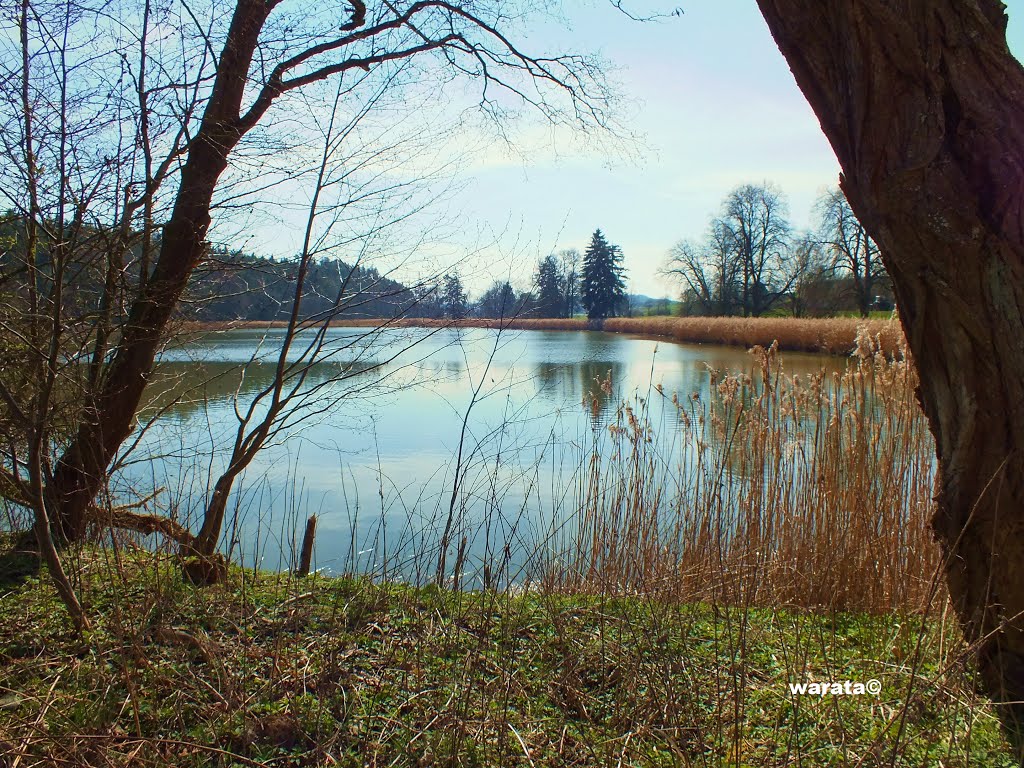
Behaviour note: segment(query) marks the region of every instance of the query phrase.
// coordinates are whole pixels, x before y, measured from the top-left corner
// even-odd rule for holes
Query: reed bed
[[[610,332],[639,334],[664,337],[687,343],[707,343],[753,347],[757,345],[767,348],[776,343],[779,350],[815,352],[845,355],[850,353],[856,348],[858,334],[861,329],[877,340],[880,350],[887,355],[899,354],[904,339],[900,325],[892,320],[848,318],[799,318],[675,317],[659,316],[638,318],[611,318],[604,321],[602,330]]]
[[[919,612],[927,605],[940,557],[929,530],[935,469],[934,444],[915,396],[916,374],[896,321],[693,318],[713,328],[747,328],[751,339],[762,329],[806,328],[802,343],[827,343],[840,351],[842,333],[852,332],[853,354],[844,374],[787,375],[778,333],[765,333],[770,343],[752,348],[752,369],[745,374],[710,371],[711,387],[705,394],[664,392],[656,388],[613,409],[611,420],[591,433],[589,445],[572,439],[560,443],[558,491],[526,494],[522,507],[509,511],[497,487],[512,488],[509,472],[535,488],[535,466],[510,466],[507,447],[475,445],[473,467],[452,468],[452,477],[463,478],[446,525],[443,505],[433,509],[420,499],[406,529],[391,529],[382,517],[362,548],[376,551],[375,536],[393,543],[375,566],[378,575],[422,583],[437,569],[453,587],[531,581],[544,590],[595,594],[653,594],[676,603],[709,600],[726,604],[786,605],[806,609]],[[490,535],[492,526],[515,531],[540,515],[539,509],[556,521],[557,535],[503,545],[486,544],[486,555],[471,554],[475,542]],[[687,326],[688,318],[607,319],[604,327],[621,332],[656,334]],[[582,320],[520,319],[515,328],[583,327]],[[598,424],[613,390],[610,379],[601,382],[603,397],[582,404]],[[451,321],[407,319],[401,325],[451,326]],[[500,321],[462,320],[461,326],[484,327]],[[522,564],[543,562],[540,574]],[[438,542],[431,537],[451,528]],[[405,563],[396,574],[391,562]]]
[[[858,339],[858,351],[845,373],[787,376],[776,346],[755,349],[751,373],[725,375],[713,370],[710,400],[662,392],[623,403],[605,428],[594,435],[588,467],[579,487],[580,524],[566,551],[548,570],[547,587],[562,592],[650,593],[681,602],[709,600],[734,605],[782,605],[875,613],[923,611],[935,596],[940,557],[929,531],[935,468],[933,440],[914,396],[916,373],[907,356],[892,357],[863,329]],[[660,446],[654,432],[666,429],[666,417],[681,421],[680,437],[670,453]],[[659,416],[654,399],[667,403],[669,416]]]

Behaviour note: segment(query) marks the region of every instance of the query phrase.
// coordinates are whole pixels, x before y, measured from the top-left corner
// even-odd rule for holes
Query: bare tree
[[[712,219],[703,244],[683,240],[674,246],[662,271],[681,282],[704,314],[730,315],[737,311],[746,316],[759,316],[783,299],[790,291],[799,273],[799,263],[792,260],[790,250],[790,232],[785,201],[780,191],[773,185],[767,183],[760,185],[742,185],[730,192],[723,202],[720,214]]]
[[[688,240],[679,241],[671,250],[661,273],[679,282],[684,288],[684,296],[697,312],[704,315],[732,315],[738,306],[738,288],[740,267],[732,246],[732,238],[718,221],[712,223],[706,241],[701,244]]]
[[[580,302],[579,289],[582,255],[577,249],[571,248],[560,251],[558,255],[564,292],[563,299],[563,309],[564,317],[571,318],[575,315]]]
[[[715,309],[718,304],[717,281],[708,264],[709,260],[703,246],[689,240],[681,240],[673,246],[661,274],[674,279],[682,285],[684,298],[696,303],[702,315],[722,314]]]
[[[389,365],[413,347],[429,339],[435,331],[390,346],[380,341],[392,322],[415,306],[415,301],[396,304],[392,318],[381,318],[378,325],[337,338],[331,334],[331,323],[363,302],[382,298],[371,286],[351,286],[360,274],[362,253],[382,230],[395,224],[399,213],[389,207],[388,199],[396,192],[397,182],[391,181],[378,188],[359,184],[359,199],[377,199],[385,211],[361,237],[361,253],[341,278],[334,297],[310,296],[310,275],[319,259],[347,244],[350,234],[337,236],[334,228],[344,221],[353,203],[351,193],[338,189],[353,182],[353,173],[364,163],[372,166],[374,157],[352,157],[347,151],[347,139],[368,110],[360,110],[345,123],[339,106],[346,92],[340,85],[322,130],[322,148],[312,188],[300,252],[296,260],[285,328],[267,341],[276,347],[273,375],[242,402],[241,384],[232,397],[237,425],[226,467],[212,486],[197,536],[181,541],[183,554],[198,556],[185,561],[185,570],[192,582],[207,584],[219,580],[225,573],[223,560],[215,555],[221,537],[228,502],[237,479],[267,444],[337,405],[339,401],[354,393],[364,394],[402,369],[389,370]],[[251,366],[263,363],[261,344],[242,370],[242,381]],[[327,363],[334,363],[329,374],[321,375]],[[310,310],[308,298],[320,298]]]
[[[122,93],[104,92],[89,75],[91,35],[71,41],[75,17],[63,4],[35,4],[24,0],[4,18],[18,33],[5,38],[6,61],[0,74],[3,161],[0,165],[0,188],[10,208],[3,225],[10,237],[0,262],[0,283],[8,289],[1,333],[15,350],[24,375],[0,376],[4,429],[3,496],[31,509],[35,516],[34,533],[54,582],[79,630],[89,624],[64,572],[50,533],[52,523],[60,519],[60,508],[48,491],[53,445],[61,440],[74,421],[76,404],[87,398],[90,384],[95,383],[109,337],[108,320],[124,290],[120,278],[128,250],[147,246],[145,228],[138,239],[122,224],[127,203],[121,192],[126,161],[144,162],[137,142],[126,149],[114,142],[110,155],[96,158],[88,149],[99,136],[118,139],[117,122],[109,113],[125,105]]]
[[[717,230],[725,241],[722,245],[729,250],[738,263],[740,299],[740,307],[744,316],[759,316],[769,309],[785,295],[791,286],[791,279],[787,272],[788,242],[790,227],[787,218],[787,207],[781,191],[773,184],[765,183],[760,185],[744,184],[735,189],[725,198],[721,213],[712,226],[713,231]]]
[[[819,316],[833,313],[836,305],[835,287],[832,278],[832,265],[818,237],[810,232],[803,232],[793,240],[789,262],[792,277],[789,295],[790,311],[794,317]]]
[[[824,193],[815,204],[819,222],[820,240],[830,253],[833,269],[849,275],[853,282],[854,301],[862,317],[868,317],[874,301],[876,284],[886,276],[878,247],[857,218],[841,189],[832,189]]]
[[[739,312],[746,316],[760,316],[789,294],[798,275],[799,262],[793,262],[790,251],[790,228],[786,218],[786,206],[781,192],[772,184],[742,185],[733,190],[722,203],[721,213],[712,219],[703,243],[682,240],[673,247],[661,273],[674,278],[684,286],[686,296],[696,304],[701,314],[730,315]]]
[[[192,275],[208,256],[208,237],[222,177],[235,184],[233,160],[267,140],[268,117],[280,100],[299,107],[295,93],[333,77],[349,85],[348,98],[358,105],[358,85],[375,86],[409,63],[417,65],[416,77],[441,83],[461,76],[480,83],[480,107],[497,118],[515,100],[532,106],[551,121],[604,125],[609,95],[594,64],[578,55],[534,56],[523,51],[510,35],[508,4],[422,0],[402,6],[387,2],[370,6],[359,0],[337,6],[342,23],[311,20],[286,3],[237,0],[222,17],[215,6],[207,19],[184,7],[158,8],[145,0],[125,10],[125,26],[109,24],[103,6],[76,5],[72,13],[23,0],[19,56],[30,63],[4,74],[5,116],[24,114],[25,131],[5,135],[4,176],[21,182],[42,168],[36,147],[42,140],[55,160],[45,166],[53,205],[4,190],[20,216],[32,222],[32,232],[45,230],[57,253],[94,216],[96,268],[104,275],[97,300],[82,312],[77,341],[89,340],[87,375],[67,417],[65,439],[46,432],[39,440],[41,486],[53,528],[64,541],[83,537],[90,509],[122,444],[133,430],[140,400],[167,330]],[[34,320],[30,347],[49,351],[49,360],[60,361],[68,299],[62,293],[70,274],[56,269],[47,273],[49,300],[57,310],[44,328]],[[74,109],[51,115],[36,106],[55,103],[46,90],[67,95]],[[7,480],[23,486],[21,459],[12,462]],[[33,58],[45,57],[48,66],[31,68]],[[29,255],[37,248],[35,240],[23,244]],[[166,29],[179,32],[168,45]],[[45,138],[37,129],[47,120]],[[49,454],[59,456],[51,469]],[[41,314],[30,306],[29,318]]]
[[[920,375],[919,396],[936,441],[940,473],[934,529],[945,555],[947,585],[967,640],[975,646],[982,679],[992,697],[1008,703],[1002,711],[1019,746],[1024,713],[1024,539],[1024,308],[1024,189],[1021,162],[1024,152],[1024,69],[1007,48],[1005,6],[997,0],[905,0],[896,4],[879,0],[757,0],[763,14],[798,83],[818,117],[843,169],[840,185],[858,218],[879,246],[894,288],[901,320]]]

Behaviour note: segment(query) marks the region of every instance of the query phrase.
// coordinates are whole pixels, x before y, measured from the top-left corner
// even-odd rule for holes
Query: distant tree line
[[[591,320],[632,313],[667,312],[670,307],[682,314],[759,316],[784,312],[796,316],[826,316],[845,311],[867,316],[873,309],[891,309],[892,291],[878,249],[838,189],[826,191],[816,202],[814,229],[797,232],[789,222],[786,200],[775,184],[741,185],[727,195],[701,241],[683,240],[674,245],[662,273],[675,278],[681,287],[680,302],[644,305],[626,293],[622,249],[608,240],[600,229],[594,232],[584,253],[572,247],[540,258],[527,288],[517,290],[508,279],[496,279],[481,295],[471,298],[457,270],[409,285],[371,267],[326,257],[310,262],[304,284],[301,313],[309,319],[329,311],[338,319],[406,316],[428,318],[505,317],[570,318],[584,312]],[[191,280],[177,315],[185,320],[212,321],[285,319],[291,306],[298,260],[273,258],[215,247]],[[103,272],[84,269],[76,277],[76,290],[68,300],[69,311],[97,312],[105,278]],[[9,268],[20,261],[13,249],[0,249],[0,265],[7,293],[16,292],[17,274]],[[20,218],[12,212],[0,219],[0,240],[16,242]],[[90,234],[101,251],[110,235],[98,230]],[[37,259],[45,270],[47,245],[41,242]],[[138,282],[130,267],[119,279]]]
[[[194,278],[186,295],[182,317],[201,321],[256,320],[282,320],[290,313],[298,260],[276,259],[241,253],[216,253]],[[340,259],[320,259],[308,264],[301,307],[303,317],[314,318],[328,312],[339,318],[391,317],[414,312],[426,301],[433,309],[428,290],[407,286],[382,274],[376,268],[350,264]],[[340,310],[334,309],[340,295]]]
[[[506,317],[571,318],[582,312],[594,320],[631,312],[625,285],[622,248],[608,241],[600,229],[594,232],[585,253],[570,248],[544,257],[538,261],[529,288],[517,291],[508,279],[497,279],[473,301],[458,271],[453,269],[436,280],[407,286],[368,267],[352,266],[341,260],[321,260],[310,266],[307,295],[303,298],[303,312],[313,316],[332,305],[340,291],[348,296],[339,317],[390,317],[394,316],[459,319],[468,317],[499,318]],[[238,319],[269,320],[282,318],[290,305],[288,292],[295,262],[226,252],[217,254],[204,274],[196,280],[190,295],[191,316],[199,320],[225,320]]]
[[[625,286],[622,249],[617,245],[609,243],[600,229],[593,233],[589,246],[582,255],[575,249],[567,249],[540,259],[534,272],[531,289],[517,294],[508,280],[496,280],[483,294],[474,307],[475,314],[482,317],[506,317],[512,315],[545,318],[570,318],[583,310],[590,319],[599,319],[628,312],[628,297]]]
[[[458,319],[473,316],[490,318],[513,317],[569,318],[585,311],[590,318],[602,318],[629,311],[624,285],[621,247],[608,242],[600,230],[595,232],[585,253],[569,248],[539,260],[529,288],[517,291],[509,280],[496,280],[480,295],[472,301],[457,270],[408,285],[371,267],[333,258],[314,259],[305,266],[301,311],[303,318],[314,319],[329,312],[335,319],[409,317]],[[214,246],[190,281],[176,316],[190,321],[284,320],[292,308],[299,259],[275,258]],[[10,211],[0,221],[0,261],[0,290],[13,302],[23,290],[18,278],[22,256],[15,244],[19,242],[20,216]],[[102,270],[82,269],[76,276],[76,290],[68,300],[67,311],[86,315],[98,311],[106,278]],[[137,269],[130,265],[119,278],[132,285],[139,283]],[[39,243],[37,261],[44,271],[49,258],[46,242]],[[90,234],[102,251],[110,234],[98,229]],[[138,258],[127,262],[137,266]]]
[[[175,314],[176,319],[194,321],[283,320],[291,310],[300,262],[298,258],[273,258],[212,245],[202,264],[196,268]],[[451,296],[451,277],[408,284],[388,276],[372,266],[350,263],[339,258],[310,259],[303,283],[301,313],[304,320],[327,316],[342,318],[439,317],[447,315],[446,306],[459,301]],[[69,318],[90,317],[101,311],[108,274],[100,257],[109,250],[118,233],[81,224],[74,234],[79,251],[97,253],[96,263],[83,256],[70,276],[76,289],[64,299],[64,312]],[[29,312],[27,275],[24,250],[24,217],[10,211],[0,216],[0,301],[24,314]],[[50,275],[53,252],[72,235],[66,232],[62,238],[55,222],[50,236],[36,242],[35,269],[41,274]],[[140,259],[134,254],[126,255],[124,269],[115,277],[129,289],[138,289]]]
[[[723,201],[719,213],[711,219],[703,240],[682,240],[673,247],[663,272],[677,279],[682,288],[682,313],[693,315],[738,315],[755,317],[782,310],[796,316],[826,316],[842,311],[855,311],[866,318],[872,309],[892,309],[892,290],[877,247],[857,218],[840,189],[828,190],[815,204],[815,227],[808,231],[796,231],[788,220],[788,207],[783,193],[772,183],[742,185],[731,191]]]

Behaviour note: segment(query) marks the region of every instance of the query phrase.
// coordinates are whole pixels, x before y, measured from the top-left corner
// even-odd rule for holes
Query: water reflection
[[[578,365],[583,397],[583,404],[588,411],[595,426],[601,424],[607,415],[609,410],[617,404],[617,399],[613,398],[614,393],[621,392],[621,383],[624,379],[623,365],[619,363],[593,363],[585,362]]]
[[[169,413],[178,418],[186,420],[211,405],[220,405],[233,401],[236,397],[243,402],[272,387],[276,367],[272,363],[258,361],[246,364],[203,361],[193,362],[161,362],[155,369],[140,411],[140,418],[147,419],[159,413]],[[303,387],[309,390],[320,388],[329,381],[341,385],[352,380],[362,380],[380,371],[380,362],[375,359],[350,362],[325,362],[310,366]]]
[[[497,331],[482,329],[433,332],[399,329],[379,334],[367,345],[364,330],[332,328],[330,342],[339,352],[331,361],[311,367],[306,384],[326,408],[261,452],[238,486],[225,546],[269,568],[288,566],[292,537],[309,513],[321,513],[318,565],[331,569],[373,566],[396,547],[423,547],[448,526],[454,530],[453,546],[468,560],[514,543],[525,552],[530,541],[551,534],[553,506],[570,496],[579,476],[580,447],[611,422],[622,398],[649,396],[657,385],[686,403],[693,394],[706,398],[710,384],[708,366],[728,371],[749,370],[754,361],[743,349],[675,344],[605,333]],[[139,440],[138,457],[161,456],[158,461],[129,464],[119,476],[120,486],[141,494],[160,486],[182,521],[193,524],[206,496],[208,478],[222,469],[235,427],[234,398],[244,405],[272,383],[276,332],[236,331],[202,337],[164,357],[148,393],[144,417],[163,414]],[[649,397],[660,441],[672,452],[686,439],[683,421],[667,397]],[[844,368],[843,360],[796,354],[785,357],[788,374]],[[263,353],[265,362],[248,362]]]

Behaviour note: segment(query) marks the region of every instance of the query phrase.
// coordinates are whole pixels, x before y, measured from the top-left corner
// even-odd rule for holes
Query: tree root
[[[208,586],[224,581],[227,575],[227,560],[221,555],[206,556],[200,553],[197,537],[176,521],[164,515],[134,511],[145,506],[163,490],[159,489],[151,495],[130,504],[109,508],[104,508],[94,504],[88,509],[88,522],[102,530],[106,528],[126,530],[145,535],[159,534],[178,544],[183,577],[196,586]],[[32,508],[18,492],[16,480],[0,470],[0,495],[18,504]],[[30,530],[21,538],[21,549],[32,545],[39,546],[37,530]]]
[[[196,586],[210,586],[224,581],[227,576],[227,562],[223,555],[215,554],[211,556],[194,555],[182,558],[182,572],[185,579]]]
[[[180,545],[184,548],[191,548],[195,546],[195,538],[193,534],[177,522],[163,515],[132,512],[129,507],[118,507],[113,509],[102,509],[94,508],[90,516],[90,522],[124,530],[128,530],[147,535],[158,533]]]

